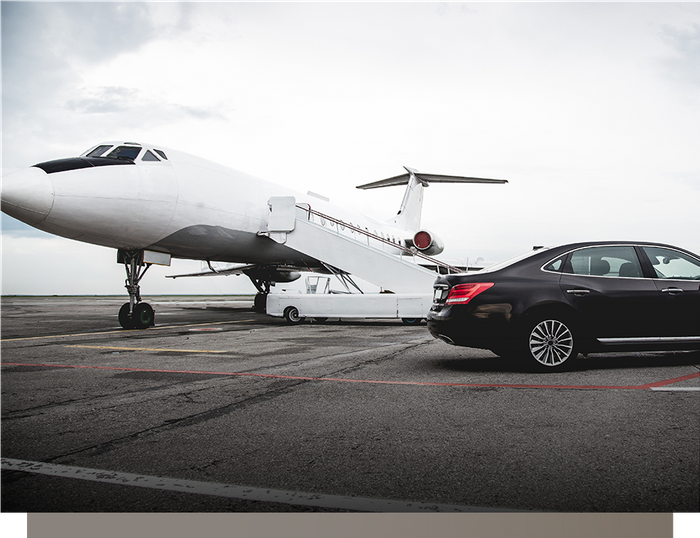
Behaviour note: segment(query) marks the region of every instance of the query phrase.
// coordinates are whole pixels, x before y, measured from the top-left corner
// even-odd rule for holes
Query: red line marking
[[[648,390],[652,387],[658,387],[700,377],[700,372],[666,380],[640,385],[552,385],[530,384],[498,384],[476,383],[449,383],[406,381],[369,380],[358,379],[336,378],[253,373],[181,370],[151,369],[85,365],[67,365],[28,363],[2,363],[2,366],[32,366],[54,368],[92,369],[103,370],[113,370],[139,372],[171,373],[252,377],[270,378],[313,381],[330,381],[350,383],[357,383],[424,386],[477,387],[512,388],[540,388],[563,389],[596,390],[614,389],[629,390]]]
[[[664,386],[700,377],[700,373],[694,373],[696,374],[691,374],[684,376],[679,377],[661,381],[650,383],[644,386],[645,388],[658,387]]]

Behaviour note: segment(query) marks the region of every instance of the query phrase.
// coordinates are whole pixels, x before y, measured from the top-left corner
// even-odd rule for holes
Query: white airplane
[[[48,161],[9,174],[2,178],[2,212],[38,229],[70,239],[118,249],[117,261],[125,266],[127,276],[126,285],[130,299],[120,308],[119,319],[123,328],[145,328],[154,324],[154,312],[151,306],[141,301],[139,282],[152,263],[169,265],[171,257],[207,261],[211,270],[204,274],[245,274],[251,279],[263,301],[274,282],[290,282],[300,277],[300,271],[344,273],[343,269],[330,267],[323,260],[312,258],[271,239],[266,231],[271,209],[269,202],[272,197],[294,196],[297,204],[306,204],[351,226],[371,231],[395,245],[397,252],[412,247],[428,255],[439,254],[443,249],[442,243],[433,233],[420,229],[423,190],[430,182],[508,183],[502,180],[424,174],[408,168],[405,174],[357,187],[367,189],[395,185],[408,185],[398,214],[384,222],[342,209],[311,193],[304,195],[213,162],[159,146],[126,142],[107,142],[94,147],[77,157]],[[210,262],[225,262],[240,264],[221,272],[216,271]]]

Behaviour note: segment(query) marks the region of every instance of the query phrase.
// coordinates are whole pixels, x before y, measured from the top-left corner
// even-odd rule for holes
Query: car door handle
[[[661,289],[662,293],[667,293],[671,295],[681,294],[684,290],[680,288],[674,287],[669,288]]]
[[[584,289],[570,289],[566,291],[568,292],[566,293],[571,294],[578,296],[582,296],[586,295],[590,293],[590,290]]]

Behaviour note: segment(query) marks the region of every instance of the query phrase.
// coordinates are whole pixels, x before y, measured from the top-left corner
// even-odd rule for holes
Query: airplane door
[[[633,246],[609,246],[591,247],[574,251],[560,279],[561,289],[569,302],[582,316],[585,333],[597,337],[628,337],[657,336],[660,314],[653,308],[658,296],[657,288],[651,279],[643,277],[642,267]]]

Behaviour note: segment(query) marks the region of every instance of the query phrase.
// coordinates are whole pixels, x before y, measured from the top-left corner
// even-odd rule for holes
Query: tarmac
[[[156,326],[145,330],[122,330],[116,316],[123,297],[3,297],[1,305],[2,411],[2,512],[411,512],[415,513],[506,512],[697,512],[700,507],[700,352],[600,354],[578,359],[573,372],[534,374],[482,350],[453,347],[430,337],[425,324],[410,327],[399,320],[334,320],[296,325],[252,311],[251,297],[144,297],[156,309]]]

